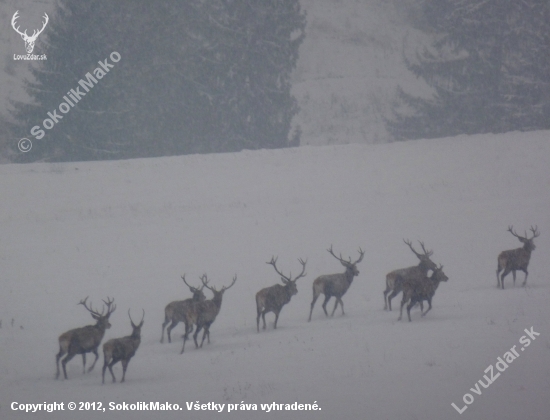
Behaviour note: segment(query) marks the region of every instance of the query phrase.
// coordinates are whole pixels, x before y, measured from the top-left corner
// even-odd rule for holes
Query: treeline
[[[16,155],[15,160],[20,162],[118,159],[200,153],[239,151],[243,149],[280,148],[299,144],[299,134],[291,133],[291,120],[298,111],[297,101],[290,93],[290,75],[298,60],[298,49],[305,36],[305,16],[297,0],[266,0],[259,2],[244,0],[165,0],[159,1],[131,0],[79,2],[60,0],[39,45],[40,52],[48,58],[32,69],[34,79],[25,85],[34,103],[14,103],[12,132],[14,137],[29,137],[33,142],[32,152]],[[105,60],[113,67],[64,116],[59,110],[60,104],[71,98],[70,92]],[[34,134],[30,136],[31,129],[37,126],[46,133],[40,139]],[[44,123],[56,109],[62,119]],[[115,65],[109,58],[114,51],[121,56]]]
[[[399,88],[393,118],[388,121],[388,128],[396,139],[433,138],[455,135],[493,132],[498,133],[516,130],[527,130],[550,129],[550,2],[543,0],[507,1],[501,0],[420,0],[416,3],[420,10],[415,23],[419,28],[432,34],[435,40],[431,46],[411,57],[405,58],[407,67],[418,77],[423,79],[433,90],[432,97],[417,97],[408,93],[405,87]]]

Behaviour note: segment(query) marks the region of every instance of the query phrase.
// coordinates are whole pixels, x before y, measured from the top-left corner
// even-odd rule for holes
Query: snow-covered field
[[[332,146],[127,161],[0,166],[0,279],[0,419],[194,418],[367,419],[549,419],[550,402],[550,258],[550,131],[464,137],[371,146],[362,145]],[[58,336],[68,329],[93,323],[89,314],[77,303],[88,295],[97,308],[103,299],[114,296],[117,306],[105,339],[130,334],[128,308],[138,321],[142,308],[146,311],[141,346],[129,366],[125,384],[101,384],[102,355],[93,373],[82,375],[79,355],[68,364],[69,380],[54,380]],[[180,356],[182,325],[173,330],[174,343],[159,344],[165,304],[190,295],[180,278],[183,273],[196,284],[205,271],[218,288],[238,276],[237,283],[225,293],[221,313],[211,329],[211,344],[197,351],[191,343]],[[432,311],[422,319],[417,308],[412,311],[412,322],[397,320],[400,296],[394,299],[394,312],[382,310],[385,273],[418,263],[402,239],[423,240],[451,280],[438,288]],[[347,315],[326,319],[318,301],[311,322],[307,323],[313,279],[319,275],[342,271],[343,267],[325,250],[332,244],[336,252],[356,259],[359,246],[366,251],[358,276],[343,299]],[[298,281],[299,292],[282,311],[276,331],[270,313],[267,332],[256,333],[254,294],[280,279],[266,262],[278,255],[278,267],[285,272],[299,273],[298,258],[307,258],[307,277]],[[504,291],[496,288],[497,253],[522,245],[506,229],[511,223],[519,233],[536,224],[541,232],[531,259],[528,287],[521,288],[522,272],[514,289],[510,275]],[[107,413],[81,411],[26,414],[9,409],[12,402],[34,403],[53,402],[101,402]],[[180,412],[108,412],[108,403],[139,402],[177,403],[185,409]],[[478,396],[471,389],[514,344],[520,356]],[[258,412],[187,412],[185,402],[258,404]],[[262,413],[260,403],[294,403],[318,403],[322,411]],[[540,336],[521,352],[519,340],[531,326]],[[466,392],[476,399],[461,416],[450,404],[463,407]],[[121,376],[120,363],[114,373]]]

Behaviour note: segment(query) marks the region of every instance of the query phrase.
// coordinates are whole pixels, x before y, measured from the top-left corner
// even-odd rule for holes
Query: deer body
[[[123,337],[109,340],[103,345],[104,361],[102,372],[102,384],[105,380],[105,372],[108,367],[112,377],[113,382],[117,382],[112,369],[112,366],[120,361],[123,367],[123,375],[121,381],[121,383],[125,381],[125,374],[130,360],[135,354],[141,342],[141,328],[144,322],[144,311],[140,324],[136,325],[133,322],[130,315],[130,310],[128,312],[133,330],[131,335]]]
[[[237,277],[235,276],[230,286],[226,287],[224,285],[220,291],[210,287],[207,284],[207,278],[205,274],[201,279],[203,285],[212,291],[214,295],[212,299],[199,302],[193,302],[187,315],[185,333],[183,337],[183,345],[180,354],[184,352],[185,344],[192,329],[193,324],[197,325],[193,337],[196,348],[202,347],[206,336],[208,338],[208,344],[210,344],[209,331],[210,326],[215,320],[220,311],[224,292],[228,289],[233,286],[236,281]],[[197,337],[202,328],[204,330],[202,340],[200,346],[198,344]]]
[[[436,264],[431,261],[430,257],[434,252],[426,250],[423,242],[419,241],[422,248],[423,254],[416,252],[409,240],[403,240],[420,261],[418,265],[402,269],[394,270],[386,275],[386,289],[384,292],[384,299],[385,303],[384,310],[389,309],[391,312],[391,300],[402,291],[404,281],[407,279],[415,279],[419,280],[425,278],[429,270],[434,270],[437,268]],[[392,292],[388,297],[388,294],[391,290]]]
[[[193,303],[203,301],[206,299],[203,290],[204,286],[199,289],[193,287],[186,283],[185,276],[181,276],[183,280],[193,294],[193,297],[180,301],[174,301],[168,304],[165,308],[165,319],[162,325],[162,333],[160,342],[164,343],[164,331],[167,324],[171,322],[167,329],[168,342],[171,343],[171,331],[179,322],[183,322],[187,325],[188,324],[187,320],[188,314],[192,309]]]
[[[116,308],[116,305],[111,306],[114,300],[103,301],[107,304],[107,314],[99,313],[86,305],[87,298],[80,302],[91,314],[97,322],[96,324],[70,330],[64,333],[59,336],[59,351],[56,357],[56,367],[57,365],[56,379],[58,379],[60,374],[59,361],[63,355],[68,354],[62,361],[63,372],[66,380],[67,378],[66,365],[76,354],[81,354],[83,362],[83,373],[85,373],[86,357],[86,353],[92,352],[95,356],[95,359],[88,371],[89,372],[94,368],[99,356],[97,350],[103,338],[106,329],[110,328],[109,318]]]
[[[501,252],[498,257],[497,276],[497,287],[504,289],[503,281],[505,276],[512,272],[514,285],[515,287],[516,275],[516,271],[523,271],[525,274],[525,278],[522,286],[526,285],[528,274],[528,267],[532,251],[536,248],[534,244],[533,240],[540,235],[536,226],[535,228],[531,227],[533,234],[532,238],[528,238],[526,233],[524,238],[515,233],[512,226],[509,226],[508,231],[518,238],[524,245],[523,247],[511,250]],[[504,270],[502,274],[499,279],[499,273]]]
[[[342,314],[345,315],[343,302],[341,299],[343,295],[347,292],[355,276],[359,275],[359,272],[356,266],[364,258],[364,252],[359,248],[360,258],[352,264],[351,258],[347,261],[336,256],[333,252],[332,247],[327,251],[332,255],[341,262],[341,263],[347,270],[343,273],[326,275],[322,275],[315,279],[313,283],[313,299],[311,303],[308,322],[311,321],[312,312],[316,301],[321,293],[325,295],[325,298],[322,307],[327,317],[328,315],[326,306],[330,298],[334,296],[336,299],[334,307],[331,316],[333,316],[339,303],[342,309]]]
[[[409,305],[407,307],[407,311],[409,322],[411,322],[410,311],[413,306],[417,303],[420,303],[421,309],[423,311],[423,301],[426,300],[430,307],[424,312],[422,312],[422,316],[425,316],[432,308],[431,301],[441,281],[447,281],[448,278],[443,271],[443,265],[434,270],[431,276],[420,279],[408,279],[403,284],[403,296],[401,304],[400,315],[398,320],[402,319],[403,306],[410,301]]]
[[[265,314],[274,311],[275,315],[274,329],[276,329],[279,316],[283,306],[290,302],[292,296],[297,294],[296,281],[300,278],[305,276],[305,266],[306,262],[299,260],[303,267],[302,273],[294,279],[284,276],[276,267],[276,258],[272,258],[271,262],[266,263],[273,265],[276,272],[281,276],[281,281],[285,284],[283,285],[277,284],[267,288],[262,289],[256,294],[257,316],[257,331],[259,332],[260,315],[262,317],[263,323],[263,329],[266,329]]]

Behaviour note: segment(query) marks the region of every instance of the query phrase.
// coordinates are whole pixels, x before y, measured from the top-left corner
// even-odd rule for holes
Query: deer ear
[[[288,282],[284,277],[281,277],[281,281],[285,284],[289,283]]]
[[[100,317],[98,315],[92,314],[91,314],[93,318],[93,319],[98,320],[99,320]]]

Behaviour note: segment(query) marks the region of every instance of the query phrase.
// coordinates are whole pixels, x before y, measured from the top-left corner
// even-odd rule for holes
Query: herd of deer
[[[171,331],[180,321],[185,324],[181,354],[184,350],[188,335],[195,329],[193,337],[196,348],[202,348],[205,338],[210,342],[210,327],[220,311],[224,292],[236,283],[236,275],[229,286],[223,286],[220,291],[208,285],[208,279],[205,273],[201,278],[202,285],[199,289],[188,284],[184,275],[182,279],[194,296],[185,300],[171,302],[166,307],[160,343],[164,342],[164,328],[171,343]],[[448,277],[444,274],[442,265],[437,266],[430,258],[433,252],[427,250],[421,241],[422,254],[415,251],[410,241],[403,240],[420,261],[418,265],[392,271],[386,275],[386,289],[384,293],[385,310],[391,310],[391,301],[398,293],[403,292],[399,318],[401,320],[404,305],[408,303],[407,308],[408,318],[411,322],[410,311],[415,304],[420,303],[422,317],[432,309],[432,299],[441,281],[447,281]],[[56,379],[60,376],[59,361],[66,354],[62,362],[64,376],[67,380],[66,364],[77,354],[82,355],[84,374],[86,365],[86,354],[91,352],[95,355],[95,359],[88,372],[93,369],[98,359],[98,348],[103,338],[106,329],[110,328],[109,317],[115,310],[114,299],[108,298],[101,313],[88,306],[86,298],[80,302],[96,321],[96,324],[70,330],[59,336],[59,351],[56,357],[57,370]],[[339,303],[344,316],[344,308],[342,297],[348,290],[355,276],[360,275],[356,265],[361,262],[366,253],[359,248],[359,258],[354,262],[335,255],[331,247],[327,251],[345,267],[345,273],[318,276],[313,283],[313,294],[308,321],[310,321],[315,303],[320,294],[324,294],[325,298],[322,307],[327,317],[326,305],[332,296],[336,299],[331,316],[333,316]],[[292,296],[297,294],[296,280],[305,276],[306,261],[299,259],[302,269],[301,273],[295,278],[285,276],[276,266],[277,258],[273,257],[269,263],[280,277],[283,285],[278,284],[263,289],[256,293],[257,317],[256,322],[259,333],[260,316],[266,329],[265,314],[271,312],[275,314],[274,329],[283,306],[290,302]],[[122,383],[124,382],[128,363],[134,355],[140,344],[145,311],[139,324],[134,324],[128,309],[132,330],[132,335],[108,340],[103,346],[104,362],[102,373],[102,380],[104,384],[106,368],[109,368],[113,382],[117,382],[111,367],[120,361],[123,367]],[[536,227],[531,227],[532,237],[519,236],[510,225],[508,231],[523,243],[523,247],[501,252],[498,257],[497,278],[497,287],[504,289],[504,277],[512,272],[515,286],[516,271],[523,271],[525,275],[523,286],[527,285],[528,269],[531,253],[535,248],[533,241],[540,233]],[[213,294],[212,299],[207,300],[203,292],[206,286]],[[201,330],[204,330],[200,346],[196,340]],[[423,301],[428,301],[429,308],[424,312]]]

